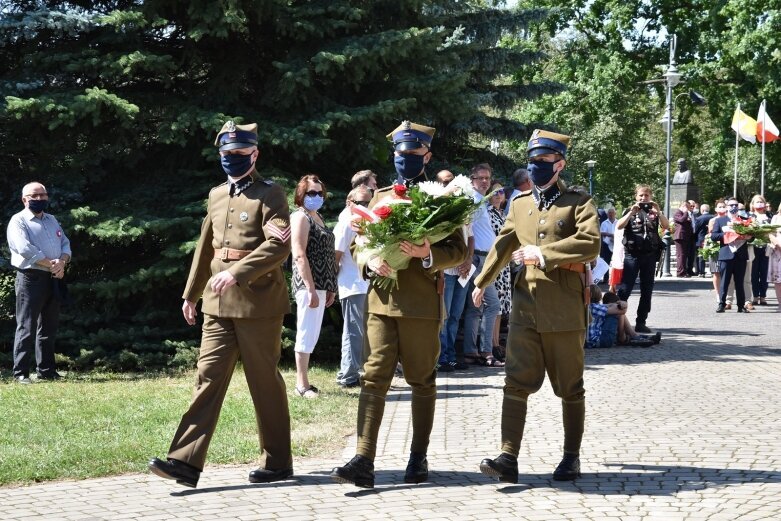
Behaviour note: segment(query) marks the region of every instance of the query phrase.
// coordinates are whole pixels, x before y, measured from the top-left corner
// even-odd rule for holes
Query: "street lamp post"
[[[674,87],[679,84],[681,77],[676,65],[675,55],[677,40],[676,35],[672,35],[670,43],[669,64],[666,72],[664,76],[666,80],[666,108],[664,120],[666,124],[666,154],[665,215],[670,220],[671,174],[671,168],[672,156],[671,151],[672,145],[673,113],[673,99],[672,92]],[[670,267],[671,258],[670,245],[669,230],[665,230],[665,237],[667,246],[664,264],[664,269],[663,276],[671,276]]]
[[[584,162],[588,168],[589,191],[589,194],[593,196],[593,170],[596,163],[596,161],[594,160],[588,160]]]

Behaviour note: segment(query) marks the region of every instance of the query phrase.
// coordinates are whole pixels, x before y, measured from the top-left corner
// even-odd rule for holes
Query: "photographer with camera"
[[[637,185],[635,191],[636,203],[623,214],[616,224],[616,229],[624,230],[623,242],[625,250],[623,274],[621,284],[617,287],[620,300],[627,302],[634,288],[636,277],[640,275],[640,299],[637,310],[635,329],[636,333],[650,333],[651,331],[645,324],[651,309],[651,302],[656,264],[665,247],[659,234],[660,225],[663,230],[670,228],[668,220],[652,197],[651,187],[647,185]]]

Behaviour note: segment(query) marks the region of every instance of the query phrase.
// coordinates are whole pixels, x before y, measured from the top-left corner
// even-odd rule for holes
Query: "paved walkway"
[[[587,352],[587,423],[582,456],[584,476],[573,483],[552,482],[550,476],[561,455],[560,408],[547,383],[530,401],[526,432],[519,461],[521,474],[518,485],[497,484],[478,473],[480,459],[498,454],[502,370],[485,368],[440,376],[440,397],[429,456],[432,471],[430,483],[407,485],[402,482],[410,435],[409,390],[402,383],[390,394],[377,457],[377,488],[371,491],[334,483],[326,476],[330,469],[353,455],[349,445],[339,459],[295,461],[296,479],[272,485],[253,485],[246,482],[247,467],[207,467],[197,489],[185,489],[148,474],[0,489],[0,519],[234,519],[343,519],[442,520],[703,519],[726,520],[781,519],[781,348],[778,341],[781,314],[774,313],[775,295],[770,306],[748,315],[714,313],[715,300],[708,292],[710,280],[658,281],[649,325],[664,331],[663,344],[652,349],[618,348]],[[637,296],[629,302],[633,311]]]

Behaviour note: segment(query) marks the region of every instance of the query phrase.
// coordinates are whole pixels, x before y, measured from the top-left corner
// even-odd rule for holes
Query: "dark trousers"
[[[765,298],[766,296],[768,285],[768,281],[769,257],[767,256],[765,248],[758,248],[754,248],[755,257],[752,263],[751,276],[751,282],[753,297],[756,298]]]
[[[676,264],[677,276],[681,277],[689,274],[688,264],[689,265],[689,240],[675,240],[676,252]]]
[[[623,274],[621,283],[617,289],[618,295],[621,300],[628,301],[629,297],[634,289],[635,281],[639,274],[640,280],[640,299],[637,310],[637,317],[636,322],[644,325],[651,310],[651,301],[654,284],[654,279],[657,257],[656,253],[642,254],[635,256],[626,252],[624,260]]]
[[[16,301],[16,318],[17,324],[14,343],[14,364],[13,371],[14,377],[29,377],[31,357],[34,351],[37,365],[37,373],[44,377],[53,375],[56,369],[54,351],[55,339],[59,321],[60,301],[53,285],[59,282],[49,272],[40,270],[18,270],[15,283]]]
[[[692,237],[688,243],[688,249],[689,249],[686,268],[689,275],[694,275],[696,266],[697,254],[696,238]],[[703,273],[699,271],[699,268],[697,268],[698,273]]]
[[[612,257],[612,252],[608,246],[604,241],[602,242],[601,243],[600,252],[600,256],[606,263],[610,264]]]
[[[719,260],[719,271],[721,275],[720,292],[720,304],[726,304],[726,299],[728,292],[729,286],[733,276],[735,280],[734,284],[736,295],[736,299],[739,309],[743,309],[743,305],[746,301],[744,289],[744,279],[747,263],[747,259],[740,259],[735,258],[728,260]]]

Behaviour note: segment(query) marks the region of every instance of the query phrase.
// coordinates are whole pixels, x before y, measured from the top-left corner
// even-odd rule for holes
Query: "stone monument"
[[[692,200],[699,201],[699,188],[695,185],[692,172],[688,168],[685,158],[678,159],[678,171],[675,173],[671,183],[670,191],[671,201],[669,206],[672,213],[683,201]]]

